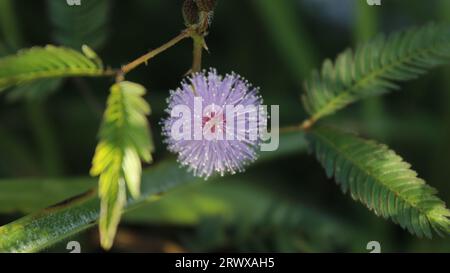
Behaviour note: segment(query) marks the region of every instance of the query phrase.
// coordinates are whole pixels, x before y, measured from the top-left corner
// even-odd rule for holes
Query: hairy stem
[[[202,58],[203,49],[207,49],[206,44],[204,38],[207,32],[209,24],[209,14],[206,12],[201,12],[200,17],[200,23],[192,26],[184,30],[178,35],[166,43],[131,62],[129,64],[122,66],[121,70],[116,73],[116,81],[122,81],[125,75],[142,64],[147,63],[151,59],[174,46],[184,39],[188,38],[192,38],[194,42],[193,63],[191,73],[199,72],[201,70]]]
[[[184,39],[192,36],[192,31],[189,29],[183,31],[178,35],[163,45],[151,51],[135,60],[128,64],[124,66],[122,66],[121,70],[119,73],[118,78],[122,77],[129,72],[142,64],[146,63],[151,59],[170,48],[177,44]]]
[[[193,62],[191,72],[194,73],[199,72],[201,71],[202,63],[202,57],[203,49],[205,45],[204,37],[200,35],[194,35],[192,36],[193,42]]]

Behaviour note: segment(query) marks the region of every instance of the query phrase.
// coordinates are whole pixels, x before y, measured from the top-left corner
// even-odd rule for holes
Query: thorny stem
[[[194,34],[193,33],[191,29],[186,29],[179,34],[168,42],[142,56],[128,64],[122,67],[118,74],[117,75],[117,79],[118,81],[122,80],[125,75],[126,74],[140,65],[147,62],[154,57],[172,47],[178,43],[186,38],[190,37]]]
[[[206,33],[208,26],[208,18],[207,14],[203,14],[201,22],[197,25],[192,26],[186,29],[179,34],[168,42],[131,62],[126,65],[122,66],[120,70],[116,72],[116,81],[122,81],[125,75],[134,69],[142,64],[147,63],[151,59],[179,43],[181,41],[189,37],[193,39],[194,46],[193,55],[193,63],[192,68],[189,72],[193,73],[201,71],[202,61],[202,57],[203,49],[207,49],[204,37]]]
[[[144,63],[146,64],[149,60],[177,44],[181,41],[187,38],[192,38],[193,42],[193,62],[192,67],[188,73],[195,73],[201,71],[202,63],[202,59],[203,49],[208,50],[204,37],[206,36],[209,24],[209,18],[210,14],[207,12],[200,12],[200,21],[198,24],[190,26],[168,42],[161,46],[151,51],[128,64],[123,66],[116,74],[116,81],[118,82],[123,81],[126,74],[140,65]],[[198,96],[194,88],[193,89],[194,95]]]
[[[200,72],[202,65],[202,59],[203,49],[208,50],[204,37],[207,35],[208,26],[209,28],[210,13],[201,11],[200,16],[200,21],[196,27],[196,30],[191,37],[193,40],[193,63],[191,71],[193,73]]]
[[[114,71],[110,70],[106,71],[105,75],[109,75],[113,74],[116,75],[116,81],[122,81],[125,75],[142,64],[146,63],[151,59],[174,46],[183,40],[190,37],[193,41],[193,62],[192,67],[189,73],[201,72],[203,49],[208,50],[204,37],[206,36],[209,23],[209,15],[206,11],[200,14],[201,19],[199,25],[194,25],[184,30],[178,35],[168,42],[144,55],[124,66],[118,71]],[[308,118],[301,124],[285,127],[280,129],[280,132],[287,133],[285,132],[307,131],[318,121],[314,118]],[[197,95],[195,89],[193,91],[195,95]]]
[[[199,35],[197,34],[192,36],[193,42],[193,62],[191,72],[194,73],[199,72],[201,71],[202,63],[202,56],[203,50],[205,46],[205,43],[203,35]]]
[[[101,76],[108,77],[117,75],[119,72],[120,74],[120,70],[110,69],[112,68],[107,68],[107,69],[103,71],[102,75],[99,76]]]
[[[210,20],[210,13],[201,11],[199,15],[200,15],[200,19],[198,24],[192,25],[185,29],[178,35],[166,43],[131,62],[126,65],[122,66],[120,70],[116,72],[116,81],[118,82],[122,81],[127,73],[144,63],[147,64],[148,61],[163,52],[174,46],[183,40],[189,37],[193,39],[194,46],[193,55],[193,64],[190,73],[200,72],[202,64],[202,57],[203,49],[208,50],[204,38],[207,34],[208,29]]]

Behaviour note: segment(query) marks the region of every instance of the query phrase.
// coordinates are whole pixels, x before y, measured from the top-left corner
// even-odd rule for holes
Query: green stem
[[[202,58],[203,50],[205,46],[205,41],[203,36],[201,35],[194,35],[192,36],[193,42],[193,63],[191,71],[193,73],[199,72],[201,71],[202,63]]]
[[[356,1],[355,11],[354,34],[354,39],[356,44],[365,43],[375,38],[379,30],[379,23],[378,8],[375,6],[370,6],[364,1]],[[385,129],[382,122],[384,110],[383,101],[381,97],[371,97],[373,98],[368,98],[362,101],[362,115],[363,119],[374,134],[378,134],[379,137],[384,137],[385,133]]]
[[[15,49],[20,48],[23,44],[23,40],[21,36],[20,32],[18,28],[18,22],[14,8],[14,5],[11,0],[0,0],[0,27],[3,34],[5,40],[10,47]]]
[[[261,14],[264,23],[269,32],[273,37],[275,44],[278,48],[279,53],[289,67],[290,67],[292,78],[298,81],[299,75],[304,76],[309,75],[311,71],[318,63],[317,52],[310,36],[306,28],[298,18],[297,9],[295,1],[281,0],[253,0],[254,4]]]
[[[450,76],[450,69],[446,67],[441,73],[442,79],[441,85],[442,83],[443,96],[442,98],[444,110],[443,111],[443,133],[442,137],[443,145],[439,145],[437,148],[436,155],[437,156],[436,161],[439,164],[433,164],[434,171],[432,173],[437,174],[436,181],[442,181],[443,187],[445,183],[445,179],[450,176],[450,170],[447,163],[449,159],[448,152],[442,152],[445,151],[450,151],[450,143],[448,140],[450,137]],[[450,23],[450,16],[449,12],[450,8],[450,1],[446,0],[439,0],[436,6],[437,8],[437,15],[443,22]],[[442,158],[443,154],[448,156]]]
[[[449,74],[450,76],[450,70],[449,68],[445,68],[443,74],[445,94],[445,99],[447,103],[445,119],[445,124],[447,124],[448,130],[450,133],[450,79]],[[450,12],[449,14],[450,7],[450,1],[446,0],[440,0],[439,4],[437,5],[438,9],[439,17],[444,21],[448,23],[450,23]]]
[[[370,6],[364,1],[356,1],[355,8],[354,36],[354,42],[359,43],[367,42],[374,38],[377,34],[379,30],[379,24],[377,6]]]

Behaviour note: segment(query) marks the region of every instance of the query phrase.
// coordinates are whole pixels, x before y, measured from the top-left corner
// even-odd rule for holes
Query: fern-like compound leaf
[[[93,51],[86,46],[83,46],[83,53],[67,48],[61,47],[49,46],[43,47],[37,47],[21,51],[17,55],[7,56],[0,59],[0,90],[14,86],[24,84],[43,79],[68,77],[85,76],[96,77],[108,74],[109,72],[105,70],[101,61],[97,56],[92,56]]]
[[[399,88],[396,82],[411,80],[435,67],[450,62],[450,26],[431,24],[421,28],[416,28],[403,32],[396,33],[386,38],[381,36],[369,43],[364,44],[358,47],[355,52],[349,49],[340,54],[334,64],[330,59],[324,62],[321,72],[314,71],[312,76],[305,84],[306,93],[302,97],[304,106],[314,121],[331,114],[358,100]]]
[[[413,234],[422,237],[432,237],[432,230],[441,235],[450,234],[450,211],[446,208],[445,203],[436,196],[437,191],[426,184],[424,180],[417,177],[417,173],[410,169],[410,165],[394,152],[384,145],[362,139],[354,135],[327,128],[314,129],[309,137],[312,150],[326,170],[328,177],[334,177],[344,192],[349,192],[354,200],[359,200],[378,215],[391,219]]]
[[[142,97],[145,93],[145,87],[129,82],[121,82],[112,86],[99,136],[100,140],[94,155],[91,176],[100,176],[99,183],[99,194],[101,201],[101,212],[99,225],[102,245],[105,249],[109,249],[112,245],[116,230],[119,223],[122,210],[126,203],[126,188],[134,198],[139,197],[140,193],[141,174],[142,170],[141,159],[149,164],[152,160],[151,153],[153,149],[153,145],[146,116],[150,114],[150,107]]]

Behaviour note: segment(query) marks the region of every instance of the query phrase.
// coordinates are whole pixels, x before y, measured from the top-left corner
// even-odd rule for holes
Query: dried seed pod
[[[182,7],[182,11],[184,20],[186,25],[189,26],[193,25],[198,23],[199,19],[199,9],[197,5],[195,0],[185,0]]]
[[[196,3],[200,11],[209,12],[210,12],[214,11],[215,5],[216,7],[217,0],[195,0]]]

